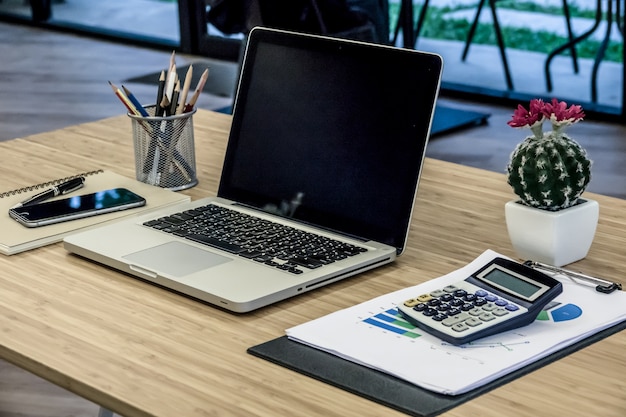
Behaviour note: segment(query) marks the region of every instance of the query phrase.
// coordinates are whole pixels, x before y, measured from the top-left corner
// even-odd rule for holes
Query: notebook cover
[[[392,376],[343,359],[328,353],[291,340],[284,336],[249,348],[248,353],[314,378],[368,399],[416,417],[430,417],[438,415],[481,395],[594,343],[626,328],[626,322],[621,322],[522,368],[464,394],[453,396],[448,396],[432,392]]]

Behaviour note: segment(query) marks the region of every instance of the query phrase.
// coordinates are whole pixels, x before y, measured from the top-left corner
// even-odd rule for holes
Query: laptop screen
[[[250,206],[365,240],[375,240],[396,247],[399,253],[404,247],[441,75],[442,61],[437,55],[370,44],[256,28],[250,33],[233,113],[233,122],[218,195]]]

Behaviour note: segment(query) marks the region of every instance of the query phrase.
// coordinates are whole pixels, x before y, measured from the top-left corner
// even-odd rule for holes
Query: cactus
[[[565,102],[559,102],[553,99],[551,103],[545,103],[541,100],[532,100],[529,112],[520,105],[508,125],[515,127],[528,127],[534,133],[517,145],[511,156],[507,169],[508,175],[507,181],[524,204],[536,208],[553,211],[564,209],[575,204],[588,185],[591,177],[591,162],[588,158],[585,150],[574,140],[561,131],[564,127],[583,119],[584,114],[579,106],[567,107]],[[541,132],[544,119],[551,119],[553,131]]]

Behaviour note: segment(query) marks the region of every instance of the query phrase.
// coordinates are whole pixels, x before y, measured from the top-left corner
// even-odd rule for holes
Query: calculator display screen
[[[478,278],[500,289],[526,300],[531,301],[535,299],[541,294],[547,290],[547,286],[541,284],[533,281],[528,278],[510,271],[496,267],[486,270]]]

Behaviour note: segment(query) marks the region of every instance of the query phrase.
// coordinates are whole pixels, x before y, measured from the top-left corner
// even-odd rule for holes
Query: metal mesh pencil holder
[[[132,121],[136,176],[139,181],[175,191],[183,190],[195,186],[198,182],[196,174],[193,118],[196,108],[184,113],[162,117],[154,116],[155,106],[147,106],[148,117],[140,116],[128,113]]]

